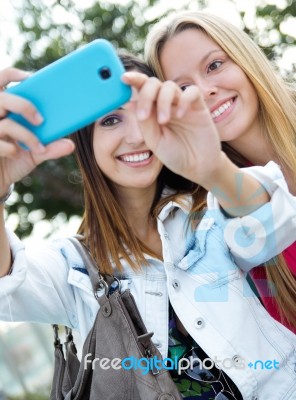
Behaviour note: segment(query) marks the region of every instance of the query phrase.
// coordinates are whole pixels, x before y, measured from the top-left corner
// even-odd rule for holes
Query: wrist
[[[229,169],[232,170],[233,168],[239,171],[239,168],[235,166],[234,165],[229,159],[223,151],[221,151],[220,156],[216,161],[212,168],[203,178],[203,182],[199,182],[200,185],[204,187],[207,191],[212,191],[212,189],[218,186],[225,180],[225,174],[229,173]]]
[[[14,188],[14,184],[11,184],[6,190],[5,192],[5,190],[1,191],[0,192],[0,205],[4,204],[10,196]]]

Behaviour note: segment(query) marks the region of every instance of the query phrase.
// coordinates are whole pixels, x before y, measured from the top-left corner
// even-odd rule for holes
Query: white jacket
[[[283,177],[277,165],[271,162],[265,167],[253,167],[246,170],[264,184],[271,196],[271,201],[246,217],[229,219],[221,212],[213,195],[208,195],[208,210],[195,230],[193,225],[186,224],[188,213],[187,205],[181,206],[171,202],[161,211],[158,221],[158,228],[163,248],[163,262],[148,256],[150,267],[143,267],[137,274],[122,260],[124,272],[119,275],[123,290],[130,287],[148,330],[154,332],[153,339],[163,356],[167,358],[168,344],[168,304],[169,300],[187,331],[212,359],[219,360],[226,372],[236,384],[246,400],[287,400],[296,399],[296,336],[268,314],[250,288],[245,278],[246,271],[279,253],[296,240],[296,198],[289,193]],[[13,233],[8,233],[14,260],[12,275],[0,278],[0,321],[32,321],[63,324],[79,330],[84,340],[92,325],[99,305],[93,295],[90,282],[82,261],[70,241],[66,239],[45,243],[43,247],[27,249]]]

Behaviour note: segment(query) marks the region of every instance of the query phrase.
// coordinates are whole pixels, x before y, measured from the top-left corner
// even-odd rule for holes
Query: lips
[[[117,157],[119,160],[130,163],[139,163],[147,160],[152,156],[152,152],[150,151],[142,151],[144,152],[130,153],[121,155]]]
[[[236,97],[234,97],[227,100],[220,102],[220,104],[215,106],[211,109],[211,115],[213,119],[215,119],[222,115],[223,113],[231,107],[236,99]]]

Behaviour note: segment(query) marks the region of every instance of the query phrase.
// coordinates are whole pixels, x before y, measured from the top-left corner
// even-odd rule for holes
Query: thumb
[[[148,148],[153,152],[156,150],[161,136],[160,127],[156,119],[156,114],[154,110],[152,114],[149,118],[142,121],[138,121],[139,126],[143,136],[145,142]]]
[[[68,139],[61,139],[47,145],[44,152],[37,154],[32,153],[32,156],[36,165],[38,165],[47,160],[53,159],[57,159],[68,155],[72,153],[75,149],[75,145],[72,140]]]

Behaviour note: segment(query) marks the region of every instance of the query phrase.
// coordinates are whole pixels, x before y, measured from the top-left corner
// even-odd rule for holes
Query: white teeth
[[[149,158],[150,156],[150,152],[148,151],[149,152],[139,153],[141,154],[132,155],[120,156],[119,158],[124,161],[127,162],[136,162],[143,161]]]
[[[233,101],[233,100],[229,101],[228,101],[222,105],[217,109],[211,113],[211,115],[213,119],[219,116],[220,115],[232,105]]]

